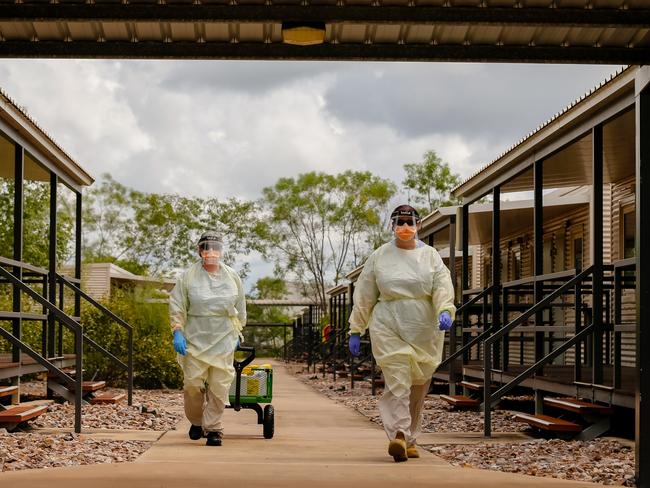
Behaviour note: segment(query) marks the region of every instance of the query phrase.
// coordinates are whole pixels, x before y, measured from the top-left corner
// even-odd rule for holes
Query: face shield
[[[416,239],[417,241],[417,227],[419,220],[414,214],[406,214],[404,215],[393,215],[391,218],[391,227],[396,239],[403,241],[410,241]]]
[[[213,235],[203,235],[199,241],[198,246],[198,251],[204,265],[218,265],[223,254],[223,243],[220,237]]]

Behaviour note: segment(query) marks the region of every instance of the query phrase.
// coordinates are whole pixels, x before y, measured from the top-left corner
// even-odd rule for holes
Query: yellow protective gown
[[[389,242],[374,251],[368,259],[355,285],[353,300],[354,306],[350,318],[350,332],[363,334],[369,327],[373,354],[383,373],[387,390],[397,397],[408,397],[412,386],[427,384],[441,362],[444,342],[444,332],[439,330],[438,315],[445,310],[455,318],[454,293],[449,271],[435,249],[421,242],[415,249],[407,250],[398,248],[394,242]]]
[[[241,280],[233,269],[221,262],[219,272],[213,274],[206,272],[201,262],[196,262],[177,281],[170,298],[170,318],[172,330],[183,330],[187,343],[187,356],[176,356],[184,372],[186,386],[202,371],[201,376],[208,375],[205,379],[211,392],[224,404],[228,404],[228,393],[235,374],[233,364],[234,352],[238,337],[242,339],[241,331],[246,322],[246,301]]]

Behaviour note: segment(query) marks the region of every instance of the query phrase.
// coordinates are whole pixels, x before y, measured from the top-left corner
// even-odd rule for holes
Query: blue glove
[[[174,331],[173,342],[174,348],[177,353],[181,355],[186,355],[186,346],[187,348],[186,340],[181,330]]]
[[[447,331],[451,329],[453,321],[449,312],[445,311],[444,311],[440,313],[439,318],[439,329],[442,331]]]
[[[360,354],[360,335],[358,334],[352,334],[349,338],[349,348],[350,352],[354,357],[358,357]]]
[[[238,337],[235,350],[238,350],[239,349],[241,344],[240,345],[240,340]]]

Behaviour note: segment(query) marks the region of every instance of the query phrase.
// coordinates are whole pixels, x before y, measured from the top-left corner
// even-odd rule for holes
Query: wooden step
[[[10,396],[18,392],[18,386],[1,386],[0,389],[0,397]]]
[[[480,391],[482,391],[484,387],[484,383],[481,381],[468,381],[464,380],[460,382],[461,386],[471,390]]]
[[[14,424],[23,422],[38,417],[47,411],[47,405],[20,405],[0,412],[0,424]]]
[[[126,394],[118,392],[116,393],[104,393],[97,396],[91,399],[91,404],[115,404],[121,401],[126,398]]]
[[[580,414],[592,413],[596,413],[604,415],[609,415],[613,413],[613,408],[609,406],[596,404],[575,398],[565,397],[567,398],[558,398],[548,397],[544,399],[544,404],[553,407],[569,411]]]
[[[461,395],[448,395],[442,394],[438,397],[443,400],[452,405],[456,407],[470,408],[474,408],[480,406],[480,401],[476,399],[467,396]]]
[[[584,429],[581,425],[561,419],[539,414],[536,415],[523,413],[519,413],[515,415],[514,420],[526,423],[543,430],[555,432],[580,432]]]
[[[71,377],[75,377],[76,375],[76,370],[72,368],[66,368],[62,369],[62,371]],[[60,377],[56,374],[51,372],[48,372],[47,377],[50,379],[56,379]],[[82,370],[82,373],[85,373],[85,370]]]
[[[106,387],[106,382],[104,381],[83,381],[82,384],[82,391],[85,392],[92,392],[97,391],[102,389]]]

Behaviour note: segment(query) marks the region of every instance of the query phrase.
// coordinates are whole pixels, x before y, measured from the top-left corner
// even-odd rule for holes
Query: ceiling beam
[[[0,4],[0,22],[15,21],[99,21],[118,21],[217,22],[240,22],[321,21],[331,23],[359,23],[440,25],[444,24],[461,25],[599,27],[604,28],[650,28],[650,8],[627,9],[581,8],[543,8],[467,7],[409,6],[315,5],[225,5],[203,4],[166,4],[74,3],[4,3]]]
[[[296,46],[279,43],[178,42],[80,41],[1,41],[0,46],[0,57],[9,58],[114,58],[137,59],[232,59],[251,60],[264,59],[287,60],[331,60],[485,62],[627,64],[650,64],[650,47],[629,48],[609,47],[546,47],[475,45],[386,44],[376,44],[328,43],[311,46]]]

